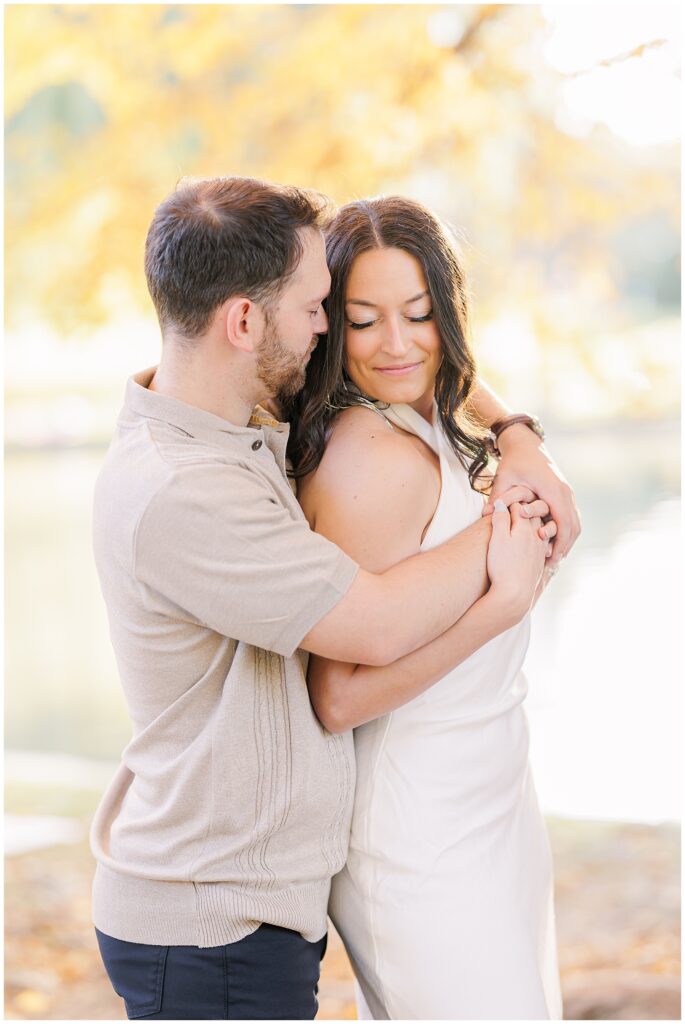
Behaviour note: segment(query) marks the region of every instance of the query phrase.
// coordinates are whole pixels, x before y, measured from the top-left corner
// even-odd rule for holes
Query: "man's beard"
[[[294,397],[303,388],[306,377],[307,359],[289,350],[279,338],[277,326],[267,310],[265,316],[265,333],[257,352],[256,369],[258,378],[269,397],[288,399]]]

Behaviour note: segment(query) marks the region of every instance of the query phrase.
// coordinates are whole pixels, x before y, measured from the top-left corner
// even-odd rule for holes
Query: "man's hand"
[[[493,512],[494,501],[512,488],[521,485],[530,489],[549,506],[549,512],[557,527],[557,532],[548,566],[554,570],[568,553],[578,537],[581,527],[574,493],[558,467],[538,438],[524,425],[516,424],[503,431],[498,443],[502,456],[496,473],[490,498],[484,509],[484,515]]]

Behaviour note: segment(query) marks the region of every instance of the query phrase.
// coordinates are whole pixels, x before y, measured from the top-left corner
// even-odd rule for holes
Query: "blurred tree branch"
[[[489,254],[475,266],[481,311],[496,310],[509,297],[523,296],[536,309],[564,279],[587,282],[586,303],[616,300],[612,234],[635,217],[675,217],[678,203],[677,153],[657,165],[599,128],[582,138],[558,127],[559,91],[564,79],[543,61],[544,22],[537,7],[500,4],[471,5],[459,41],[440,47],[429,37],[429,18],[448,9],[440,6],[158,5],[9,6],[6,13],[6,286],[8,323],[15,324],[30,315],[48,321],[63,333],[105,322],[128,306],[151,312],[142,271],[143,240],[155,205],[186,174],[247,174],[319,187],[339,202],[382,190],[409,191],[465,228]]]
[[[604,59],[589,67],[572,72],[567,72],[563,73],[565,78],[569,78],[578,77],[590,73],[598,68],[608,68],[635,58],[639,58],[649,51],[668,45],[667,39],[655,39],[639,45],[626,52]]]
[[[462,36],[453,48],[453,52],[462,54],[473,47],[485,25],[501,15],[505,9],[505,5],[497,4],[482,4],[473,7],[471,19]]]

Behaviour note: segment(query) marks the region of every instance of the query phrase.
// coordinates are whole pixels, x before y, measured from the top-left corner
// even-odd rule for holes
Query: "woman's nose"
[[[398,317],[388,317],[385,324],[383,348],[388,354],[397,355],[403,355],[407,351],[409,344],[409,340],[406,334],[404,326]]]

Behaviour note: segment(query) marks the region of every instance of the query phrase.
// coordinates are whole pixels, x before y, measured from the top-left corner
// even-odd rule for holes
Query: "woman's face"
[[[345,367],[353,382],[368,396],[389,403],[407,403],[430,419],[435,379],[442,358],[440,337],[433,316],[432,302],[423,268],[415,257],[399,248],[369,250],[355,259],[348,278],[345,297]]]

